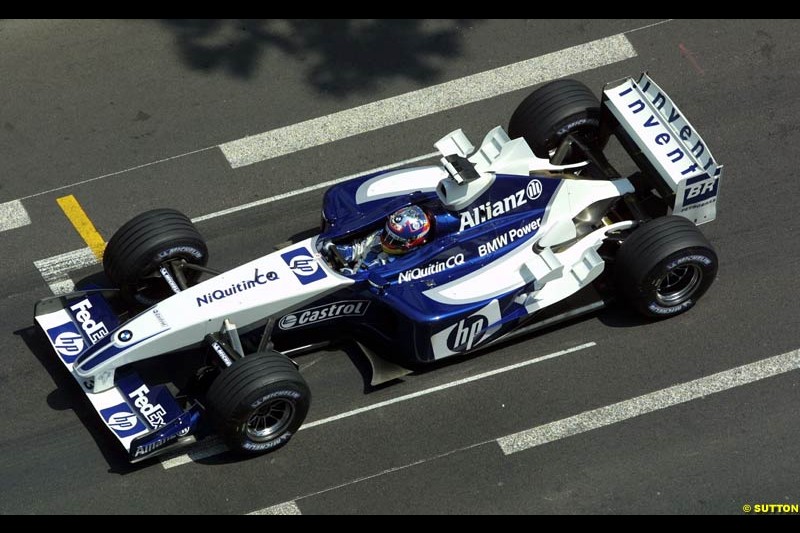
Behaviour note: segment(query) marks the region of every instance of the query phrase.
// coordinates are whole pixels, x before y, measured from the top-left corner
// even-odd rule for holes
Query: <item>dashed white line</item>
[[[270,514],[265,511],[297,508],[296,501],[319,495],[453,455],[492,443],[498,443],[506,456],[523,450],[644,414],[794,370],[800,369],[800,353],[799,349],[682,384],[558,421],[504,437],[477,442],[402,465],[393,467],[303,495],[298,495],[294,499],[250,514]]]
[[[15,200],[0,204],[0,231],[4,231],[20,227],[31,224],[31,220],[26,209],[22,204],[20,200]]]
[[[232,167],[237,168],[382,128],[493,97],[534,85],[636,57],[637,53],[625,35],[621,33],[615,35],[479,73],[324,116],[221,144],[220,148]]]
[[[595,346],[595,342],[589,342],[584,344],[539,357],[486,372],[405,395],[321,419],[302,425],[299,430],[303,430],[357,415],[370,411],[416,398],[490,377],[562,356],[571,353]],[[188,453],[162,461],[162,466],[167,469],[192,462],[193,458],[192,453]],[[217,453],[222,453],[228,449],[223,445]],[[204,453],[203,458],[213,455]]]
[[[166,456],[160,460],[164,469],[168,469],[172,468],[220,454],[230,450],[219,438],[210,437],[196,445],[191,452],[170,457]]]
[[[219,148],[222,152],[222,147],[228,145],[234,146],[234,144],[253,138],[251,137],[245,137],[245,138],[224,143],[220,145],[209,146],[176,155],[163,158],[158,160],[136,165],[132,167],[117,171],[108,173],[50,189],[29,194],[13,201],[17,202],[55,192],[85,184],[106,178],[120,175],[154,165],[192,155],[210,150]],[[624,31],[619,34],[608,37],[604,39],[601,39],[578,46],[586,47],[594,43],[598,43],[602,44],[606,39],[616,39],[627,34],[647,29],[666,23],[673,21],[675,19],[667,19],[661,21],[636,28]],[[627,45],[623,40],[623,47],[616,51],[630,54],[629,57],[623,57],[617,61],[638,55],[628,41]],[[565,75],[571,74],[597,67],[604,65],[600,64],[595,66],[585,66],[571,72],[564,74]],[[554,54],[566,54],[578,47],[573,47]],[[521,66],[524,61],[519,63],[513,64],[506,67],[500,67],[500,69],[513,67],[516,65]],[[542,56],[534,59],[542,60],[544,58],[553,57],[553,53],[546,56]],[[504,93],[500,92],[491,94],[487,97],[495,96]],[[553,78],[542,78],[542,81],[546,81]],[[379,101],[382,102],[387,103],[390,99]],[[535,81],[528,84],[531,85],[538,82]],[[624,50],[629,46],[630,46],[630,50]],[[614,61],[610,61],[604,64],[609,64]],[[523,88],[527,85],[525,85],[517,88]],[[558,59],[556,55],[554,59]],[[532,59],[526,61],[534,61]],[[414,93],[406,93],[410,95]],[[279,130],[271,130],[275,132]],[[335,139],[327,139],[329,141]],[[592,63],[585,63],[588,65]]]
[[[294,501],[287,502],[249,513],[247,515],[301,515],[302,513]]]
[[[487,444],[493,441],[485,441],[451,450],[436,455],[398,466],[389,468],[376,473],[354,479],[307,494],[298,497],[294,500],[289,501],[266,508],[248,514],[279,514],[277,513],[265,513],[264,511],[274,509],[278,510],[285,509],[297,508],[296,500],[313,497],[349,486],[407,469],[440,459]]]
[[[632,33],[643,30],[658,26],[666,23],[674,21],[676,19],[666,19],[657,22],[636,28],[622,32],[622,33],[627,34]]]
[[[158,160],[138,165],[125,169],[90,178],[69,184],[42,191],[25,196],[19,199],[24,200],[74,187],[96,181],[102,179],[119,175],[144,168],[206,151],[217,148],[216,146],[212,146],[168,157]]]
[[[69,272],[93,265],[98,263],[97,257],[88,246],[77,250],[40,260],[34,261],[34,264],[41,274],[43,278],[55,295],[65,294],[74,290],[74,285],[69,276]]]
[[[584,412],[580,414],[497,439],[497,443],[506,455],[511,454],[544,444],[603,427],[659,410],[663,409],[800,368],[800,349],[724,371],[607,406]]]

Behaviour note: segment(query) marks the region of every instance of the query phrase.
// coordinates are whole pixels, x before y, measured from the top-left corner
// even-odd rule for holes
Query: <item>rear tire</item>
[[[246,455],[254,455],[275,450],[286,444],[302,424],[310,407],[311,395],[305,380],[287,357],[277,352],[262,352],[243,357],[221,371],[220,375],[213,381],[206,396],[207,407],[212,421],[218,432],[235,452]]]
[[[718,265],[717,255],[709,242],[696,226],[686,218],[678,216],[665,216],[646,222],[635,230],[622,244],[616,256],[614,274],[618,289],[633,307],[643,315],[653,318],[664,318],[682,313],[694,306],[697,301],[709,288],[716,276]]]
[[[124,224],[110,239],[104,253],[103,264],[106,275],[113,284],[121,289],[123,296],[132,302],[147,306],[157,303],[174,293],[159,274],[160,267],[174,261],[184,260],[190,263],[205,266],[208,261],[208,251],[205,241],[187,216],[176,210],[163,208],[144,212]],[[189,284],[196,282],[200,275],[200,271],[186,270],[185,277]]]
[[[563,79],[551,82],[537,89],[521,102],[512,115],[509,124],[508,133],[511,138],[523,137],[537,157],[549,159],[551,151],[556,149],[568,134],[580,134],[583,141],[592,146],[596,145],[599,132],[600,114],[600,104],[597,98],[587,86],[575,79]],[[581,157],[570,154],[564,159],[563,164],[581,161]]]

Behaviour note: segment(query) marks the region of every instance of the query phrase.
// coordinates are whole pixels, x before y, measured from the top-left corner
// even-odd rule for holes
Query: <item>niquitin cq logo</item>
[[[232,284],[228,287],[212,291],[201,297],[196,297],[196,302],[198,307],[203,305],[212,303],[216,300],[220,300],[233,295],[253,288],[259,285],[263,285],[270,281],[279,279],[278,275],[274,271],[270,271],[264,274],[259,272],[258,268],[256,268],[252,279],[248,279]]]
[[[453,256],[449,257],[445,260],[430,264],[426,266],[414,268],[400,273],[398,277],[398,284],[414,280],[441,272],[447,269],[463,264],[466,258],[462,252]]]

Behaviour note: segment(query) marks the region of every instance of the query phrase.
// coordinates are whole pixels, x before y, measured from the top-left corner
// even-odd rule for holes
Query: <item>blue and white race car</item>
[[[460,129],[434,143],[441,154],[441,164],[376,173],[336,185],[324,194],[321,233],[222,273],[207,268],[208,248],[188,217],[172,209],[156,209],[139,215],[120,228],[109,241],[102,264],[110,285],[43,299],[35,306],[35,321],[104,422],[134,463],[214,431],[235,451],[248,455],[274,450],[287,442],[303,423],[312,396],[292,357],[341,341],[358,348],[372,367],[372,384],[388,381],[430,363],[470,352],[599,307],[618,296],[649,318],[669,317],[689,310],[714,282],[718,261],[713,248],[696,226],[715,219],[721,169],[700,136],[669,97],[647,74],[606,84],[600,100],[578,80],[557,80],[536,89],[514,111],[507,131],[494,127],[476,150]],[[608,160],[606,147],[613,138],[636,168],[624,178]],[[158,373],[168,361],[180,361],[168,381]],[[422,219],[404,226],[407,213]]]

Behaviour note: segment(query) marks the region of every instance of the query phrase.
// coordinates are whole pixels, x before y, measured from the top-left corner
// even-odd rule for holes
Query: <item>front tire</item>
[[[177,210],[163,208],[144,212],[124,224],[110,239],[104,253],[103,264],[106,275],[113,284],[121,289],[122,295],[131,302],[149,307],[174,293],[160,274],[160,268],[173,262],[185,261],[189,263],[205,266],[208,261],[208,251],[205,241],[187,216]],[[186,269],[185,273],[186,281],[191,285],[201,276],[199,271]]]
[[[220,375],[213,381],[206,396],[207,407],[213,424],[232,450],[243,455],[252,455],[273,451],[285,445],[301,426],[310,407],[311,395],[305,380],[287,357],[277,352],[263,352],[245,356],[221,371]]]
[[[617,286],[622,294],[637,311],[650,318],[665,318],[688,311],[708,289],[716,277],[718,262],[717,256],[712,246],[696,226],[686,218],[678,216],[665,216],[647,222],[638,228],[622,243],[616,257],[614,271]]]

